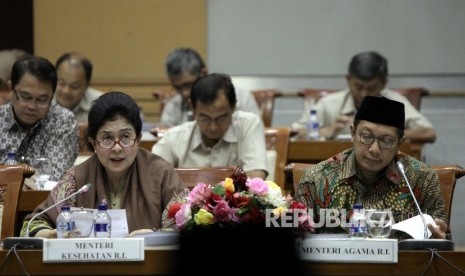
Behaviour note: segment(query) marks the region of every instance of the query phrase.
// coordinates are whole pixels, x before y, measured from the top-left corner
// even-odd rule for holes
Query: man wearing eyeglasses
[[[296,193],[296,199],[306,204],[308,208],[313,210],[316,221],[320,221],[319,213],[322,209],[343,210],[350,211],[354,203],[362,203],[365,209],[390,209],[396,222],[402,221],[402,214],[411,213],[418,213],[408,188],[396,166],[396,162],[401,162],[405,168],[407,177],[412,185],[414,193],[422,211],[433,217],[439,227],[428,226],[435,238],[445,238],[448,220],[445,209],[445,205],[437,174],[426,164],[399,151],[400,145],[404,139],[405,116],[404,105],[399,102],[382,97],[366,96],[355,116],[354,123],[350,126],[353,147],[342,152],[312,167],[304,175],[300,181]],[[324,227],[315,229],[321,233],[347,233],[349,229],[340,226],[336,227]]]
[[[45,157],[51,160],[52,169],[50,179],[56,181],[62,176],[65,171],[73,165],[78,153],[78,134],[76,126],[76,120],[72,112],[58,105],[51,103],[57,83],[57,76],[54,66],[44,58],[32,56],[26,56],[18,60],[13,66],[9,86],[12,92],[12,98],[10,103],[0,107],[0,154],[0,163],[4,163],[8,152],[16,152],[17,158],[31,161],[39,157]]]
[[[236,96],[234,87],[229,76],[222,74],[211,74],[200,78],[194,82],[190,95],[191,107],[194,113],[195,121],[187,122],[175,127],[170,128],[164,133],[163,138],[153,146],[152,152],[162,157],[174,166],[184,168],[195,167],[239,166],[251,177],[259,177],[265,179],[267,175],[267,159],[263,124],[258,116],[250,112],[238,111],[234,112],[236,104]]]
[[[342,136],[350,134],[350,125],[359,107],[365,96],[381,96],[404,103],[405,109],[405,135],[407,139],[413,142],[428,143],[433,143],[436,139],[436,133],[430,121],[414,107],[408,99],[399,93],[385,88],[388,81],[388,60],[377,52],[369,51],[359,53],[352,58],[349,64],[348,75],[345,77],[349,88],[329,94],[319,99],[315,106],[320,122],[320,136],[329,139],[337,139],[340,134]],[[309,116],[310,110],[305,110],[302,116],[298,121],[293,123],[293,128],[298,129],[304,129]]]
[[[175,126],[190,120],[192,112],[189,103],[189,97],[192,85],[197,79],[208,74],[207,68],[202,58],[195,50],[188,48],[177,48],[167,55],[166,62],[166,72],[170,82],[177,94],[170,99],[165,105],[162,112],[160,122],[162,126],[169,127]],[[240,89],[236,89],[237,102],[236,109],[251,112],[261,117],[261,112],[251,92],[247,90]]]

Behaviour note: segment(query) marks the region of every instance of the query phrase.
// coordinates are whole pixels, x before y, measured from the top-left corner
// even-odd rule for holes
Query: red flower
[[[251,198],[247,196],[239,196],[234,198],[236,202],[235,207],[240,208],[248,206],[249,202],[250,202]]]
[[[239,191],[247,190],[246,185],[246,184],[248,177],[246,173],[241,169],[238,169],[229,177],[234,180],[233,181],[235,188],[236,188],[236,192],[241,192]]]
[[[184,203],[178,202],[173,202],[175,203],[171,204],[168,210],[168,219],[175,218],[175,214],[180,210],[183,204]]]
[[[265,219],[265,218],[262,212],[256,207],[252,207],[247,211],[242,218],[245,223],[250,224],[260,224],[264,223]]]
[[[304,209],[304,210],[306,209],[306,205],[300,202],[294,201],[292,201],[290,205],[290,209]]]

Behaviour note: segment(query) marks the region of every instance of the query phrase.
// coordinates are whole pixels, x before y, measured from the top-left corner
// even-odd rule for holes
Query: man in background
[[[320,121],[320,136],[329,139],[335,139],[338,135],[342,134],[346,135],[350,134],[350,125],[365,96],[382,96],[403,103],[405,107],[405,135],[407,139],[413,142],[426,142],[433,143],[436,138],[436,133],[430,121],[415,108],[407,98],[396,92],[385,88],[387,82],[388,72],[388,63],[386,59],[378,53],[370,51],[360,53],[354,56],[349,65],[348,75],[346,77],[348,85],[348,89],[328,94],[322,98],[317,102],[315,107]],[[304,113],[298,122],[293,123],[293,128],[302,130],[306,128],[306,123],[308,119],[310,111],[304,109]]]
[[[26,52],[22,50],[18,49],[12,49],[10,50],[4,50],[0,51],[0,105],[7,103],[11,101],[11,92],[8,86],[8,82],[11,76],[11,69],[13,65],[18,59],[26,54]]]
[[[166,72],[170,82],[177,94],[166,103],[161,114],[161,125],[165,127],[170,127],[178,125],[191,119],[192,112],[189,105],[189,96],[192,85],[198,78],[208,74],[207,68],[203,60],[195,50],[188,48],[178,48],[168,54],[166,61]],[[261,114],[254,97],[251,92],[246,90],[236,89],[237,101],[236,109],[251,112],[257,115],[261,118]]]
[[[239,110],[235,112],[236,96],[234,87],[229,76],[221,74],[211,74],[200,78],[194,82],[190,94],[190,101],[195,121],[186,122],[178,126],[169,128],[158,142],[152,147],[152,152],[160,156],[169,162],[175,167],[185,168],[194,167],[237,166],[242,168],[249,177],[258,177],[265,179],[268,173],[264,128],[263,123],[257,115]]]
[[[73,112],[78,122],[86,123],[88,115],[92,102],[98,98],[103,93],[90,87],[93,66],[89,59],[78,53],[65,53],[56,61],[56,68],[58,76],[58,83],[55,95],[55,99],[57,103]]]
[[[0,154],[0,163],[4,163],[8,152],[15,152],[18,159],[23,157],[27,161],[32,161],[39,157],[44,157],[50,160],[52,166],[50,180],[57,181],[61,178],[65,171],[72,166],[78,154],[78,136],[75,117],[72,112],[52,102],[57,83],[57,75],[54,66],[46,59],[34,56],[24,56],[13,65],[9,87],[12,92],[11,102],[0,107]]]

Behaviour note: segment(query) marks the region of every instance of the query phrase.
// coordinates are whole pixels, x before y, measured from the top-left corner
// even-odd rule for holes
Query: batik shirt
[[[341,153],[319,163],[306,171],[299,183],[296,195],[297,200],[306,204],[308,208],[312,209],[315,223],[325,220],[322,209],[335,209],[341,212],[347,211],[346,222],[350,216],[354,203],[362,203],[365,209],[391,209],[396,223],[418,214],[412,197],[401,175],[396,168],[395,162],[391,162],[375,183],[369,185],[365,184],[357,174],[355,157],[353,149],[348,149]],[[447,218],[444,201],[437,174],[426,164],[399,151],[394,160],[399,160],[404,166],[406,175],[410,182],[413,191],[422,211],[430,215],[434,218],[438,218],[447,222]],[[322,227],[316,227],[316,233],[335,233],[348,232],[347,227],[327,227],[325,222]],[[399,234],[393,233],[391,237],[406,237]]]
[[[19,162],[22,156],[27,161],[31,161],[35,158],[42,157],[46,157],[51,161],[52,169],[50,180],[58,181],[67,169],[72,166],[78,154],[79,147],[78,142],[79,138],[75,118],[72,112],[56,104],[51,104],[49,111],[45,117],[30,128],[24,128],[16,121],[11,103],[0,106],[0,163],[4,163],[7,157],[7,152],[16,152],[16,156]]]

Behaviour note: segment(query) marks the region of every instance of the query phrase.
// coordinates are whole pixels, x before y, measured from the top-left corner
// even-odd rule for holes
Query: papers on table
[[[56,181],[51,181],[49,180],[45,182],[43,190],[51,190],[56,186],[58,182]]]
[[[402,231],[413,237],[411,238],[418,239],[424,239],[424,224],[422,219],[420,215],[416,216],[408,219],[395,224],[392,227],[393,230]],[[431,224],[436,227],[437,227],[437,225],[434,220],[430,215],[426,214],[424,214],[424,219],[425,217],[426,224]],[[428,234],[428,238],[432,236],[431,230],[427,229]]]
[[[142,131],[142,136],[141,140],[144,141],[156,141],[157,139],[157,137],[156,137],[148,131]]]
[[[340,140],[344,141],[351,140],[352,136],[351,138],[351,134],[338,134],[336,138],[336,140]]]

